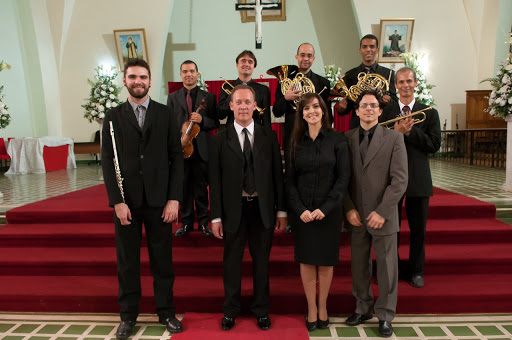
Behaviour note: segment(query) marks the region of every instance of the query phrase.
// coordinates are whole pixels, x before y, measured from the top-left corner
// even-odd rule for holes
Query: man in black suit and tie
[[[397,239],[396,235],[399,229],[399,217],[396,205],[405,192],[407,185],[407,157],[403,135],[378,125],[378,120],[382,112],[383,99],[377,91],[364,91],[356,102],[356,113],[360,118],[360,127],[347,131],[346,136],[351,153],[352,175],[348,190],[348,194],[344,196],[344,207],[350,232],[352,281],[353,285],[353,293],[356,299],[356,311],[345,321],[348,326],[356,326],[373,317],[373,306],[379,322],[379,333],[384,337],[390,337],[393,333],[392,322],[396,312],[398,278]],[[379,287],[379,296],[375,304],[371,288],[372,259],[371,251],[372,247],[376,256],[377,276]]]
[[[419,117],[408,118],[395,123],[394,130],[403,134],[407,150],[409,173],[408,187],[404,197],[399,201],[398,210],[401,216],[403,200],[405,196],[405,208],[410,230],[410,247],[408,268],[400,268],[406,271],[410,285],[419,288],[424,287],[425,236],[429,202],[429,197],[433,195],[433,188],[428,155],[439,151],[441,140],[440,120],[437,110],[432,109],[425,112],[426,120],[418,124],[414,124],[414,119]],[[404,67],[396,72],[396,87],[400,95],[399,103],[394,102],[386,107],[380,120],[386,121],[402,115],[406,115],[427,108],[427,106],[416,101],[413,93],[418,82],[414,70]]]
[[[265,111],[262,115],[257,109],[253,113],[253,118],[256,123],[265,127],[271,129],[271,117],[270,106],[271,100],[269,88],[252,80],[252,75],[257,65],[257,60],[253,52],[249,50],[244,50],[236,57],[236,67],[238,71],[238,78],[230,84],[234,87],[241,84],[250,86],[255,92],[256,105]],[[233,111],[229,108],[230,98],[226,91],[221,91],[219,95],[218,108],[218,118],[223,119],[227,117],[226,126],[233,124],[234,120]],[[224,86],[229,89],[228,85]]]
[[[246,85],[238,85],[232,91],[230,107],[234,114],[234,123],[213,137],[210,149],[210,159],[209,164],[211,213],[213,234],[220,239],[224,239],[224,279],[225,301],[223,308],[222,328],[229,331],[235,324],[235,319],[240,312],[241,279],[242,259],[247,238],[253,263],[253,285],[254,295],[250,309],[257,319],[257,325],[264,330],[269,329],[271,322],[269,315],[269,257],[272,244],[274,228],[281,230],[287,226],[284,197],[282,161],[276,134],[272,130],[264,128],[255,123],[252,117],[255,107],[254,90]]]
[[[180,237],[193,230],[194,220],[194,200],[199,229],[206,236],[212,236],[211,230],[208,226],[208,153],[209,131],[218,128],[218,121],[216,117],[215,96],[197,87],[198,70],[196,63],[190,60],[185,60],[180,67],[180,74],[184,87],[168,95],[167,104],[176,115],[179,128],[189,121],[199,125],[201,131],[193,141],[194,153],[184,161],[183,200],[181,210],[182,227],[176,232],[176,236]],[[204,109],[196,110],[204,98],[205,104]]]
[[[391,70],[378,64],[376,60],[379,53],[378,38],[371,34],[367,34],[360,41],[360,46],[359,53],[362,57],[362,63],[358,66],[348,71],[343,78],[348,88],[358,83],[358,74],[362,72],[367,73],[375,73],[384,77],[389,82],[389,93],[383,94],[384,103],[395,102],[398,100],[396,94],[394,72]],[[354,111],[354,103],[346,98],[344,98],[336,107],[336,111],[343,116],[352,113],[350,124],[350,130],[359,126],[359,118]]]
[[[176,311],[173,302],[173,288],[174,278],[171,243],[172,229],[171,222],[177,219],[179,206],[182,197],[183,159],[178,128],[175,117],[169,108],[150,99],[148,93],[151,83],[151,73],[148,65],[143,59],[129,59],[125,66],[123,84],[127,87],[129,94],[128,101],[106,112],[102,133],[102,164],[104,180],[110,204],[114,209],[114,220],[118,269],[119,293],[118,301],[121,307],[121,322],[116,333],[117,339],[125,339],[130,336],[139,313],[139,302],[141,298],[140,267],[140,248],[142,236],[142,224],[145,226],[151,268],[154,279],[154,290],[156,310],[160,323],[164,324],[169,332],[176,333],[183,331],[181,323],[175,316]],[[116,154],[114,150],[109,124],[112,123],[115,137]],[[119,163],[120,178],[116,178],[115,157]]]
[[[312,45],[308,43],[304,43],[299,46],[295,57],[298,64],[298,71],[311,80],[314,85],[316,93],[320,94],[328,109],[329,118],[331,123],[333,122],[331,103],[328,99],[330,91],[330,84],[327,79],[313,72],[311,68],[315,59],[315,51]],[[293,107],[294,101],[302,96],[302,91],[290,88],[287,93],[283,95],[281,88],[281,83],[276,90],[273,110],[274,116],[279,117],[285,116],[285,122],[283,128],[283,148],[285,152],[285,158],[288,153],[290,139],[293,129],[296,111]],[[291,73],[287,76],[291,79],[295,78],[296,73]]]

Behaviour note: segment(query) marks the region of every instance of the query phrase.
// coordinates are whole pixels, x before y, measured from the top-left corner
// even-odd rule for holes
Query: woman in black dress
[[[293,227],[295,238],[295,260],[300,263],[300,271],[308,306],[308,312],[306,323],[308,330],[327,327],[329,323],[326,303],[333,275],[333,266],[338,264],[341,233],[343,195],[347,187],[350,175],[349,152],[345,137],[331,128],[326,106],[321,97],[314,92],[303,95],[297,110],[294,128],[290,142],[290,151],[286,161],[286,186],[288,198],[289,220]],[[319,285],[318,306],[316,296],[316,283],[318,279]]]

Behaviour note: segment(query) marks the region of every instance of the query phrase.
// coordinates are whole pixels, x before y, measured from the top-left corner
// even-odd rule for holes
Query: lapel
[[[179,91],[178,89],[177,98],[178,102],[181,106],[183,109],[182,113],[183,112],[188,115],[188,108],[186,102],[185,96],[187,91],[185,87],[182,87]]]
[[[137,131],[142,132],[139,126],[134,112],[131,105],[128,100],[123,104],[122,110],[124,117],[125,121],[126,120],[135,127]]]
[[[235,154],[236,155],[243,161],[245,160],[242,151],[240,143],[234,126],[233,124],[226,128],[227,130],[227,134],[226,132],[227,137],[228,147],[230,147]]]
[[[196,100],[196,107],[201,104],[201,101],[206,98],[206,93],[199,89],[198,90]],[[205,108],[205,109],[202,110],[203,113],[206,112],[206,108],[207,110],[206,105]],[[207,101],[205,100],[205,106],[207,103],[206,103]],[[200,113],[199,111],[198,113]],[[195,108],[194,109],[195,111]]]
[[[257,160],[256,159],[259,155],[261,148],[262,150],[262,145],[266,138],[264,129],[262,128],[257,124],[255,124],[254,127],[254,140],[252,152],[253,154],[253,160]],[[254,161],[255,165],[256,164],[258,162]]]
[[[361,158],[360,154],[359,141],[359,127],[356,128],[351,131],[353,132],[349,139],[350,145],[351,143],[352,149],[351,147],[353,157],[353,161],[356,168],[356,172],[359,173],[359,169],[361,169],[363,164]]]
[[[383,130],[384,128],[380,126],[376,126],[378,127],[376,128],[369,147],[363,167],[364,168],[368,165],[371,160],[375,157],[380,149],[384,144],[384,140],[385,138],[383,134]]]

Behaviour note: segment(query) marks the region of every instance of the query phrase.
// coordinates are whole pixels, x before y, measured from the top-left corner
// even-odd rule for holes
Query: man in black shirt
[[[320,94],[328,109],[331,124],[333,121],[331,106],[328,96],[330,92],[330,84],[327,79],[314,73],[311,68],[315,59],[315,51],[312,45],[308,43],[304,43],[299,46],[295,57],[298,63],[299,72],[311,80],[315,88],[315,92]],[[295,110],[292,105],[296,99],[300,98],[303,93],[299,90],[293,90],[291,87],[285,95],[282,92],[280,83],[276,90],[275,99],[273,110],[274,116],[278,117],[285,116],[285,121],[283,131],[283,147],[286,156],[289,142],[293,128],[295,119]],[[290,79],[295,78],[297,72],[292,72],[288,75]]]
[[[271,118],[270,105],[271,101],[269,88],[252,80],[252,75],[257,65],[257,61],[255,56],[252,51],[244,50],[236,57],[236,65],[238,72],[238,78],[230,84],[234,87],[241,84],[250,86],[255,91],[256,97],[256,105],[260,108],[265,110],[262,115],[258,110],[254,110],[253,114],[253,118],[256,123],[265,127],[271,129]],[[234,118],[233,111],[229,108],[230,96],[224,91],[220,91],[217,111],[218,119],[223,119],[227,117],[226,127],[234,123]],[[229,89],[228,85],[223,86]]]
[[[378,43],[378,39],[375,35],[367,34],[360,41],[360,46],[359,53],[362,57],[362,63],[358,66],[348,71],[343,78],[348,88],[358,83],[358,74],[362,72],[369,73],[375,73],[384,77],[389,82],[389,93],[383,94],[383,100],[386,104],[392,101],[397,102],[398,99],[396,95],[395,82],[395,76],[393,71],[378,64],[376,61],[379,51]],[[350,124],[350,129],[352,129],[359,126],[359,117],[355,114],[354,107],[354,103],[346,98],[344,98],[336,107],[336,111],[343,116],[352,113]]]
[[[183,203],[181,208],[182,226],[176,233],[178,237],[183,236],[193,230],[194,220],[194,204],[197,215],[197,220],[200,231],[206,236],[212,235],[208,225],[208,152],[209,131],[218,128],[218,122],[216,115],[215,96],[197,87],[198,70],[195,62],[186,59],[180,67],[180,73],[183,83],[183,88],[169,94],[167,104],[173,111],[177,118],[178,126],[182,129],[183,124],[190,121],[200,126],[200,132],[193,141],[193,154],[188,158],[184,160]],[[198,109],[204,98],[205,108]]]

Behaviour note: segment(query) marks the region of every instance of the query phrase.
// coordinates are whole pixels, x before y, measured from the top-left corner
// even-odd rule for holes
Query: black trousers
[[[156,311],[160,319],[164,319],[174,316],[176,311],[173,302],[173,291],[174,275],[172,263],[172,245],[171,241],[172,227],[170,223],[164,223],[161,217],[164,207],[154,208],[149,206],[136,209],[131,209],[132,223],[126,226],[122,226],[114,211],[115,234],[117,258],[117,269],[119,285],[118,303],[121,307],[121,321],[136,320],[139,313],[139,302],[141,298],[140,259],[140,251],[142,235],[142,224],[145,227],[150,261],[151,272],[154,279],[153,283]]]
[[[187,224],[192,226],[195,220],[194,207],[195,202],[195,210],[197,214],[197,220],[199,225],[208,225],[208,193],[207,189],[208,183],[208,165],[197,154],[197,147],[194,153],[190,158],[184,160],[183,200],[181,208],[182,221],[184,225]]]
[[[269,296],[269,259],[273,236],[273,228],[265,228],[262,222],[260,212],[258,199],[252,201],[248,202],[244,200],[242,204],[242,218],[239,226],[235,233],[224,230],[224,281],[225,299],[223,311],[226,316],[235,317],[240,314],[241,306],[240,300],[241,292],[242,261],[246,242],[248,238],[250,254],[251,254],[253,265],[253,299],[249,310],[257,317],[268,315],[270,309]]]
[[[409,276],[422,275],[424,274],[425,253],[425,242],[426,226],[428,214],[429,201],[430,197],[411,197],[407,196],[405,200],[405,208],[410,230],[410,241],[409,262],[407,268],[400,268],[407,270]],[[400,225],[401,224],[402,207],[405,195],[399,202],[398,208]],[[400,241],[400,232],[397,235],[398,246]]]

